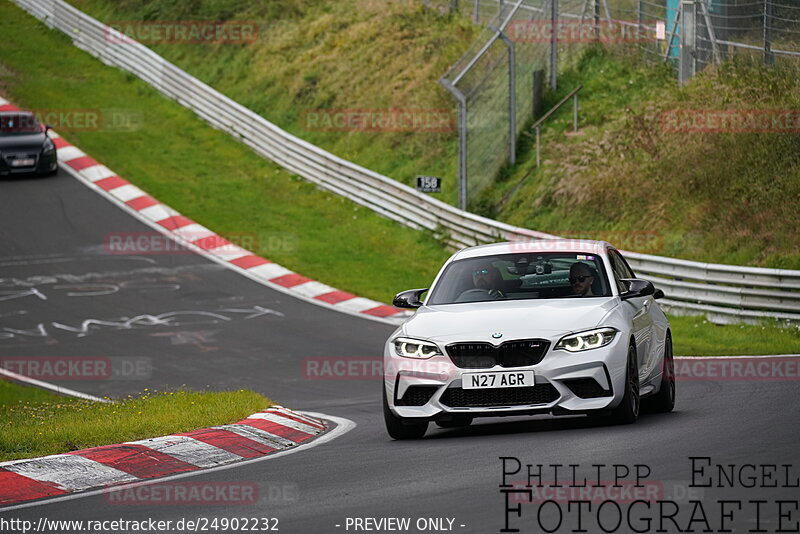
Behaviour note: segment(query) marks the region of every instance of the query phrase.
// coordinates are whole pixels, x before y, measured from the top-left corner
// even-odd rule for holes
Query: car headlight
[[[618,331],[612,328],[603,328],[569,335],[564,337],[556,344],[555,349],[562,349],[571,352],[576,352],[594,349],[607,345],[612,342]]]
[[[393,341],[396,354],[400,356],[409,358],[426,359],[436,355],[442,354],[437,345],[431,342],[407,338],[398,338]]]

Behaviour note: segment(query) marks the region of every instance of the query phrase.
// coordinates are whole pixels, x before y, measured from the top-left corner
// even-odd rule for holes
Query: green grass
[[[716,325],[701,317],[694,316],[688,317],[670,315],[669,319],[674,341],[674,351],[676,355],[703,356],[793,354],[800,354],[800,326],[781,326],[770,320],[758,325],[735,324],[731,325]]]
[[[272,401],[251,391],[243,390],[232,392],[195,392],[187,391],[153,392],[146,390],[137,396],[130,396],[118,402],[108,404],[62,397],[42,390],[5,381],[0,381],[0,461],[62,453],[86,448],[154,437],[235,422],[270,406]]]
[[[160,96],[155,90],[130,75],[104,65],[71,45],[62,33],[50,30],[9,2],[0,2],[0,64],[0,90],[22,107],[42,109],[118,109],[138,113],[142,118],[142,128],[131,132],[67,132],[64,136],[152,195],[223,236],[255,235],[258,243],[254,251],[293,270],[346,291],[388,303],[399,290],[428,285],[448,254],[430,235],[400,226],[334,194],[327,193],[254,154],[250,149],[215,130],[177,104]],[[58,50],[57,54],[41,53],[45,50]]]
[[[213,130],[180,106],[167,100],[136,78],[106,66],[74,47],[66,37],[43,26],[8,2],[0,2],[0,31],[7,38],[0,40],[0,91],[21,106],[40,109],[121,109],[141,114],[144,119],[142,129],[131,132],[72,132],[66,137],[144,190],[222,235],[256,234],[262,238],[254,251],[300,273],[339,288],[386,302],[399,290],[429,285],[448,253],[428,235],[402,227],[348,201],[323,191],[263,160],[225,134]],[[746,326],[736,331],[741,338],[711,337],[722,330],[695,327],[702,319],[675,318],[675,350],[683,354],[701,354],[798,352],[795,331]],[[647,71],[634,71],[603,56],[586,60],[595,81],[586,84],[595,93],[602,93],[604,84],[635,74],[633,87],[644,86],[632,101],[644,101],[651,89],[672,82],[664,78],[650,79]],[[584,98],[586,128],[600,129],[607,104]],[[583,226],[569,221],[571,228],[605,228],[602,224]],[[605,63],[617,70],[604,81]],[[512,174],[497,190],[502,192],[517,176]],[[508,206],[529,193],[522,188]],[[565,116],[553,128],[567,128]],[[571,88],[569,77],[563,79],[562,86]],[[592,221],[592,209],[582,215]],[[555,150],[549,138],[546,151]],[[43,54],[42,49],[58,53]]]

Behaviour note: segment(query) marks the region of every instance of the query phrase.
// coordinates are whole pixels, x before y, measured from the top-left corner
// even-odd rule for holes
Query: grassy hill
[[[521,136],[519,165],[500,174],[497,186],[471,201],[471,208],[478,213],[539,230],[573,236],[606,238],[622,248],[705,261],[800,269],[800,254],[794,233],[800,226],[800,137],[796,134],[673,134],[661,130],[661,112],[675,109],[798,108],[800,88],[795,82],[799,71],[779,66],[769,71],[742,61],[706,71],[680,90],[664,66],[643,66],[635,59],[590,48],[576,64],[561,74],[558,93],[548,95],[546,105],[555,103],[564,93],[582,82],[580,133],[568,136],[569,106],[544,128],[544,167],[536,172],[531,137]],[[335,131],[319,131],[306,123],[308,110],[377,109],[454,110],[454,102],[436,81],[476,37],[478,29],[466,18],[441,12],[414,1],[356,0],[347,3],[330,0],[274,0],[267,2],[200,0],[180,3],[167,0],[70,0],[73,4],[107,22],[131,20],[166,21],[186,20],[249,21],[259,24],[258,40],[245,45],[168,43],[151,45],[156,51],[203,80],[291,132],[341,156],[408,184],[420,173],[447,177],[441,198],[455,204],[457,144],[454,133]]]
[[[548,98],[551,104],[582,82],[580,132],[572,133],[571,107],[567,105],[543,131],[542,167],[537,171],[532,153],[532,138],[523,136],[520,149],[527,152],[520,165],[505,172],[498,186],[477,202],[482,213],[511,223],[569,236],[607,238],[620,246],[652,253],[704,261],[800,269],[800,146],[800,129],[792,133],[716,133],[674,132],[664,126],[668,111],[679,110],[800,110],[799,68],[783,62],[768,70],[743,58],[704,71],[683,88],[678,88],[667,68],[642,65],[632,59],[598,49],[589,49],[575,68],[561,74],[559,91]]]
[[[257,2],[239,0],[178,2],[170,0],[75,0],[70,3],[107,23],[126,21],[245,21],[258,25],[258,37],[248,44],[147,43],[151,48],[205,82],[292,133],[341,156],[410,185],[417,175],[454,176],[458,151],[455,131],[321,131],[307,115],[317,110],[398,110],[455,112],[455,102],[436,81],[477,36],[478,28],[462,17],[427,8],[419,2],[403,0],[362,0],[346,1],[320,0],[273,0]],[[447,201],[456,201],[455,181],[449,179],[441,196]]]

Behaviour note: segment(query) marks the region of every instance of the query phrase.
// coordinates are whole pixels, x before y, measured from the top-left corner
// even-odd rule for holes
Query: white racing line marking
[[[110,403],[113,401],[96,397],[88,394],[83,393],[67,388],[21,375],[0,367],[0,374],[8,377],[14,380],[26,383],[61,394],[95,402]]]
[[[190,472],[115,486],[111,488],[105,488],[62,496],[0,508],[0,513],[21,509],[46,505],[98,495],[105,493],[154,484],[237,468],[291,454],[318,446],[333,440],[356,428],[357,424],[353,421],[345,418],[323,414],[324,413],[300,411],[298,413],[308,416],[326,420],[335,423],[336,427],[310,442],[301,444],[286,450],[251,459],[243,460],[239,462]]]

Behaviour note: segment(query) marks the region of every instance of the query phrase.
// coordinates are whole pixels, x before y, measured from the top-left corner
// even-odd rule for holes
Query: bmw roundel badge
[[[502,333],[496,332],[492,334],[492,338],[497,339],[501,338],[503,335]]]

